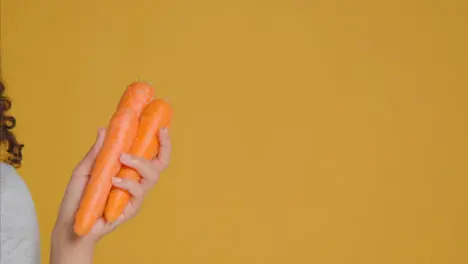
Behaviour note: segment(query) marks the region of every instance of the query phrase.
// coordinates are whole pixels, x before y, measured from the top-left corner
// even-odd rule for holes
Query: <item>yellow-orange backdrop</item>
[[[19,138],[26,144],[24,166],[20,171],[31,189],[39,215],[44,264],[48,258],[49,235],[70,172],[93,141],[98,126],[105,125],[126,84],[139,78],[151,81],[156,85],[158,95],[169,99],[175,107],[175,121],[172,131],[174,149],[173,162],[155,190],[149,195],[140,216],[104,240],[97,251],[97,263],[379,263],[468,263],[468,227],[467,203],[468,116],[468,54],[468,2],[453,0],[370,1],[286,0],[265,1],[155,0],[116,1],[2,0],[1,30],[3,76],[13,99]]]

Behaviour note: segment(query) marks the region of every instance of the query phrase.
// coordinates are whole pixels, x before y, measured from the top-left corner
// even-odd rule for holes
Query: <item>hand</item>
[[[139,182],[123,179],[113,178],[113,185],[117,187],[128,191],[132,197],[128,205],[118,220],[113,223],[107,223],[102,217],[97,221],[90,233],[82,237],[77,236],[73,231],[73,226],[76,212],[78,208],[89,178],[95,159],[101,148],[105,137],[105,129],[100,129],[95,143],[87,154],[74,170],[71,178],[66,189],[52,236],[51,263],[59,264],[66,263],[91,263],[93,251],[96,244],[102,237],[111,232],[121,224],[126,221],[134,217],[138,212],[142,204],[145,194],[157,183],[160,173],[168,166],[170,157],[171,147],[167,129],[161,130],[159,134],[160,146],[158,157],[152,160],[148,160],[124,154],[121,158],[121,163],[138,171],[142,178]]]

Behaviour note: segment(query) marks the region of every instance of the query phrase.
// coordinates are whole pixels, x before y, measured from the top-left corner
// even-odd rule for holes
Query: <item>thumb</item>
[[[99,128],[95,143],[93,145],[91,148],[82,160],[77,166],[74,171],[73,176],[80,177],[86,176],[90,173],[95,160],[103,144],[106,132],[106,129],[102,128]]]
[[[75,169],[66,189],[64,195],[60,208],[59,219],[66,219],[65,221],[69,222],[73,217],[75,211],[78,207],[82,196],[87,184],[89,175],[91,171],[94,161],[102,146],[105,136],[106,130],[102,128],[98,130],[98,134],[94,145]]]

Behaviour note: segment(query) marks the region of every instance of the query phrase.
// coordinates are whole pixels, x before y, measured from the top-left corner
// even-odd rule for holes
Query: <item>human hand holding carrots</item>
[[[66,190],[52,237],[51,263],[92,263],[92,250],[101,237],[115,229],[119,225],[135,216],[140,208],[144,195],[156,184],[163,169],[168,165],[171,148],[167,128],[170,124],[172,116],[172,110],[169,104],[161,99],[152,99],[154,93],[151,87],[145,83],[137,82],[130,85],[122,97],[114,114],[111,119],[107,130],[100,129],[95,143],[88,153],[75,169]]]
[[[92,256],[93,250],[96,244],[102,237],[111,232],[120,225],[132,218],[136,215],[141,207],[145,194],[157,183],[160,173],[168,166],[171,152],[171,146],[169,136],[167,129],[161,129],[159,133],[160,150],[157,157],[151,160],[146,159],[133,156],[123,155],[120,160],[125,165],[137,171],[142,177],[141,181],[137,182],[130,179],[113,179],[113,185],[118,188],[128,191],[131,195],[131,199],[119,219],[112,223],[107,222],[103,217],[100,217],[89,233],[85,236],[78,236],[74,233],[73,228],[75,217],[75,213],[78,208],[89,179],[90,174],[97,155],[102,147],[105,135],[105,129],[100,129],[95,143],[91,149],[78,165],[73,172],[66,190],[60,209],[58,218],[54,227],[52,238],[51,263],[57,264],[88,263],[92,263]]]

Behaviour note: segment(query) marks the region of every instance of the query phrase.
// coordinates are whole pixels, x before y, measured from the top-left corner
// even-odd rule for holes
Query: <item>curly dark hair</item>
[[[11,130],[15,127],[16,123],[16,119],[6,113],[11,107],[11,100],[4,95],[5,87],[2,81],[0,79],[0,144],[7,149],[6,158],[5,162],[17,168],[20,167],[22,160],[22,149],[24,145],[19,143],[14,135]]]

